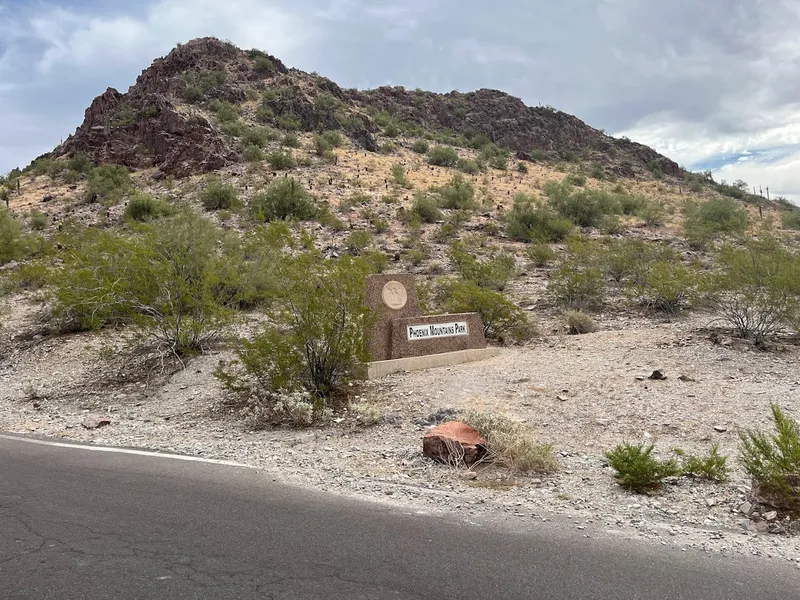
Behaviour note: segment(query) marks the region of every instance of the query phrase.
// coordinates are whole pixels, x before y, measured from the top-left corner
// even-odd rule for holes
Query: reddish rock
[[[105,417],[96,416],[92,415],[85,418],[82,423],[82,426],[87,429],[96,429],[101,427],[106,426],[111,424],[111,420]]]
[[[462,422],[452,421],[433,428],[423,437],[423,454],[432,459],[449,464],[464,464],[469,465],[473,464],[485,456],[487,451],[487,442],[474,428]]]

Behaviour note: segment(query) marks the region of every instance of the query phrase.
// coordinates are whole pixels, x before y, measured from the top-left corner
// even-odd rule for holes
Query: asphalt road
[[[557,524],[532,522],[513,531],[501,525],[474,525],[462,519],[419,515],[373,503],[361,503],[280,485],[264,474],[251,469],[158,457],[90,451],[35,444],[0,438],[0,598],[48,600],[247,599],[494,599],[649,599],[756,600],[800,598],[800,570],[759,560],[733,560],[612,540],[592,539]]]

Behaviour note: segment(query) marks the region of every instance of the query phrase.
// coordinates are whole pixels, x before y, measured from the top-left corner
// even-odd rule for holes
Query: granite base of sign
[[[394,372],[428,368],[482,359],[496,354],[495,350],[487,348],[481,318],[477,313],[448,314],[423,316],[417,296],[414,277],[410,275],[373,275],[367,279],[366,301],[375,314],[374,324],[368,333],[368,350],[372,361],[367,365],[366,376],[370,379]]]
[[[454,365],[492,358],[500,354],[500,348],[488,348],[466,350],[381,361],[368,362],[362,375],[367,379],[377,379],[394,373],[427,369]]]

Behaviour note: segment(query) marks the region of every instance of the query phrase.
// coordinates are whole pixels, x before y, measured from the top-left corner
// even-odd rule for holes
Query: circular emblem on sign
[[[407,304],[407,292],[404,286],[400,282],[394,281],[388,281],[383,288],[382,297],[384,302],[389,308],[397,310],[401,309]]]

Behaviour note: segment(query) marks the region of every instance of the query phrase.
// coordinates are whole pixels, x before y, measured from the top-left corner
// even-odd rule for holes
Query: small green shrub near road
[[[643,493],[658,488],[667,478],[679,475],[683,472],[675,459],[659,460],[651,455],[655,445],[634,445],[624,442],[605,454],[610,466],[614,469],[617,480],[622,487],[638,493]]]

